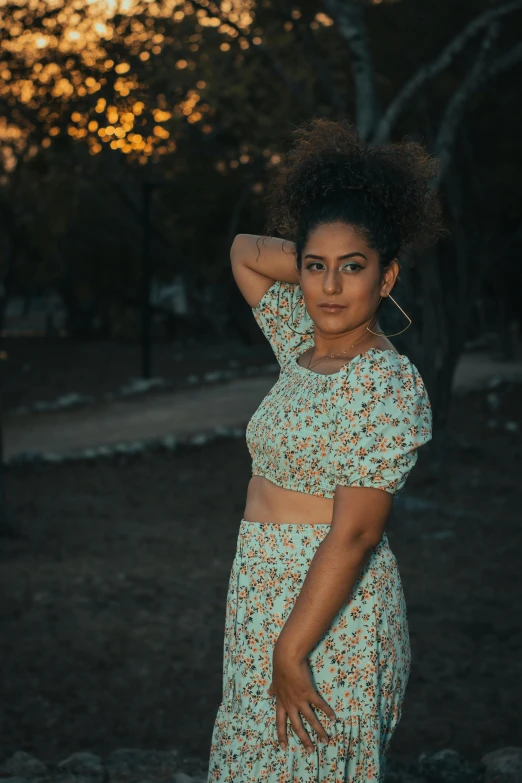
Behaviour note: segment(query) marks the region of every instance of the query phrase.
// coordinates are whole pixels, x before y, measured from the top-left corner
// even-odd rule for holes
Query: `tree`
[[[510,21],[520,19],[522,0],[486,5],[477,14],[477,0],[460,3],[425,2],[422,9],[423,36],[413,34],[421,19],[418,5],[411,0],[374,2],[359,0],[218,0],[167,0],[145,4],[129,1],[125,15],[107,10],[107,4],[62,0],[51,9],[42,1],[29,10],[11,2],[2,8],[3,27],[16,32],[4,56],[0,100],[9,128],[19,128],[24,145],[12,138],[12,161],[18,159],[17,145],[57,173],[57,197],[31,215],[31,236],[41,231],[40,249],[50,240],[49,218],[66,189],[72,187],[71,155],[84,186],[74,218],[71,198],[61,199],[60,214],[70,214],[50,252],[51,265],[74,256],[82,273],[91,263],[80,239],[83,226],[96,225],[96,197],[106,218],[101,236],[128,234],[118,250],[106,240],[95,253],[105,269],[128,278],[127,297],[133,296],[137,222],[131,220],[146,170],[152,168],[174,184],[157,203],[155,241],[181,249],[184,260],[197,266],[199,257],[210,258],[197,271],[211,275],[226,264],[226,252],[215,254],[216,243],[224,249],[231,230],[262,212],[265,180],[280,162],[288,127],[313,114],[354,117],[361,134],[370,144],[385,143],[403,134],[424,138],[440,161],[440,173],[433,186],[439,189],[452,232],[451,242],[442,242],[416,266],[403,269],[403,291],[411,292],[404,308],[413,314],[414,326],[405,333],[408,348],[426,376],[440,433],[443,429],[455,366],[464,344],[471,312],[488,264],[475,262],[501,236],[514,234],[513,217],[500,213],[488,198],[488,232],[477,232],[472,221],[485,210],[485,191],[500,185],[494,173],[503,153],[497,149],[484,169],[481,143],[467,122],[494,93],[487,89],[522,60],[522,45],[512,35]],[[447,277],[454,269],[457,283],[448,294]],[[492,122],[482,113],[480,122],[492,130]],[[206,231],[197,230],[203,213]],[[484,193],[477,193],[476,182],[482,182]],[[109,171],[116,187],[108,188]],[[78,153],[85,148],[90,160]]]

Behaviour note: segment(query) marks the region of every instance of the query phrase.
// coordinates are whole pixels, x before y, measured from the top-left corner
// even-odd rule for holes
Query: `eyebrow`
[[[356,256],[361,256],[367,260],[368,260],[366,256],[361,252],[359,251],[355,251],[338,257],[338,260],[342,260]],[[310,254],[306,254],[304,258],[311,258],[319,260],[325,260],[322,256],[308,253]]]

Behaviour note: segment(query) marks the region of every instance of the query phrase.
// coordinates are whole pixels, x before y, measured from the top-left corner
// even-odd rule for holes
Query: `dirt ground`
[[[250,472],[250,459],[243,440],[222,439],[202,447],[184,447],[177,452],[86,463],[12,468],[6,471],[6,487],[11,513],[22,536],[0,541],[0,696],[0,755],[23,749],[53,763],[78,750],[87,749],[105,756],[118,747],[173,749],[207,760],[213,721],[221,696],[222,647],[226,591]],[[497,428],[487,427],[491,415],[483,392],[455,398],[450,425],[456,445],[443,477],[431,479],[423,453],[407,485],[409,495],[439,503],[443,510],[405,510],[398,505],[387,525],[390,544],[398,560],[407,601],[413,659],[402,719],[392,742],[391,756],[407,761],[423,750],[451,747],[475,760],[498,747],[520,744],[522,676],[521,484],[521,433],[505,429],[504,421],[520,421],[520,386],[508,385],[498,389]]]
[[[139,343],[131,341],[75,341],[57,337],[37,340],[37,348],[33,337],[2,338],[0,346],[0,385],[3,411],[7,412],[20,406],[28,406],[38,401],[50,401],[67,394],[74,393],[101,398],[104,394],[117,392],[121,386],[133,379],[141,376],[141,356]],[[151,375],[162,377],[173,388],[185,388],[185,378],[191,374],[201,375],[216,370],[234,368],[241,372],[246,366],[261,366],[276,361],[273,353],[259,331],[260,343],[250,346],[243,346],[238,343],[200,344],[190,345],[156,341],[152,348],[151,361]]]

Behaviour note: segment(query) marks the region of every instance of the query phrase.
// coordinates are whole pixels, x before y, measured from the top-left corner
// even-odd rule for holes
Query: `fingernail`
[[[286,745],[284,742],[281,742],[280,745],[281,749],[285,750],[287,746]]]

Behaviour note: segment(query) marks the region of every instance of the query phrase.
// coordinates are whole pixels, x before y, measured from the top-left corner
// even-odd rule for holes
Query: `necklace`
[[[366,336],[364,332],[358,340],[357,340],[347,348],[340,352],[332,354],[327,355],[320,358],[315,362],[313,366],[326,359],[333,358],[340,356],[344,354],[351,349],[360,342]],[[307,369],[310,369],[312,356],[311,354],[307,367]],[[371,321],[373,319],[369,319],[368,326]]]

